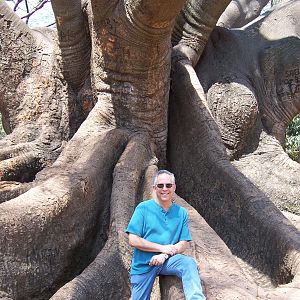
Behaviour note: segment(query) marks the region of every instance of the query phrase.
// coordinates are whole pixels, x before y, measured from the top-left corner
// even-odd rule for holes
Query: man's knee
[[[186,257],[185,262],[185,266],[187,270],[193,270],[198,269],[197,266],[195,259],[191,257],[187,256]]]
[[[180,256],[180,271],[183,272],[192,272],[197,270],[198,272],[198,268],[196,262],[192,257],[180,254],[177,255]]]

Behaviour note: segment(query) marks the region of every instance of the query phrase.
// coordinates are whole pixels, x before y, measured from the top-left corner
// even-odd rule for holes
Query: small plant
[[[292,121],[289,125],[286,131],[285,146],[285,150],[290,157],[294,160],[300,163],[300,115],[297,115]]]

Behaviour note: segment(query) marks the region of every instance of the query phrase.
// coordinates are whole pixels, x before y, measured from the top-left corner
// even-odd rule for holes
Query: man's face
[[[176,186],[173,182],[172,183],[171,176],[167,174],[160,174],[157,179],[156,186],[155,184],[154,189],[158,201],[163,203],[172,201],[175,192]],[[171,184],[173,185],[170,187],[166,187]],[[163,185],[162,187],[160,186]]]

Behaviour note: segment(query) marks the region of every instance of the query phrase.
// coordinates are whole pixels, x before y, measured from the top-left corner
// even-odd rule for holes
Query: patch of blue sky
[[[28,23],[28,26],[32,28],[35,27],[40,27],[49,26],[49,25],[54,23],[55,21],[54,15],[52,9],[51,3],[47,2],[43,7],[30,16]],[[26,6],[24,1],[20,3],[16,12],[20,17],[22,17],[27,14]],[[38,4],[40,2],[37,0],[30,0],[29,2],[28,0],[29,10],[30,10]],[[7,1],[7,3],[12,9],[15,5],[16,1]],[[26,18],[22,20],[26,21]]]

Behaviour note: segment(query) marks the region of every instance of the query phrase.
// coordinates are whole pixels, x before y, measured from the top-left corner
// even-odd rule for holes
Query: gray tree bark
[[[239,31],[214,27],[230,1],[181,0],[175,1],[126,0],[70,1],[52,0],[58,30],[30,29],[0,0],[0,61],[0,109],[8,135],[0,141],[0,297],[6,299],[130,299],[129,273],[131,253],[124,230],[137,203],[151,196],[152,177],[159,167],[168,167],[177,175],[178,195],[175,200],[188,209],[193,240],[187,253],[196,259],[207,299],[296,299],[299,288],[300,235],[298,230],[278,209],[286,209],[299,215],[299,164],[292,162],[282,150],[283,132],[293,116],[300,112],[299,76],[299,0],[276,5],[270,14]],[[161,299],[182,298],[182,287],[176,278],[168,277],[160,280],[160,289],[154,290]]]
[[[217,25],[228,28],[238,28],[243,26],[247,24],[254,19],[259,16],[263,8],[268,4],[269,0],[232,0],[218,21]]]

